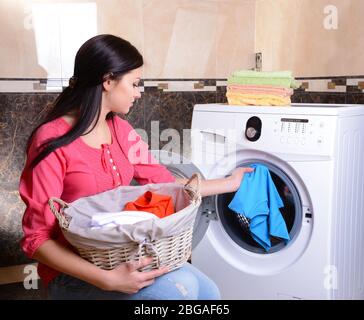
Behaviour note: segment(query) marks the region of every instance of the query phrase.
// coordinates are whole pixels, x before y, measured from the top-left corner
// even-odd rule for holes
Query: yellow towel
[[[261,94],[244,94],[229,92],[226,93],[229,105],[247,105],[270,106],[289,106],[291,103],[291,99],[288,97],[283,97],[275,95]]]

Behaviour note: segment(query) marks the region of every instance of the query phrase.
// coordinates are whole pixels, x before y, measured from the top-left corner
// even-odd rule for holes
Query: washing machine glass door
[[[189,160],[178,154],[172,152],[168,152],[164,150],[151,150],[152,155],[162,164],[167,167],[170,172],[177,178],[181,178],[186,179],[190,178],[194,173],[199,173],[203,179],[205,178],[201,172],[196,165],[195,165]],[[206,232],[210,220],[217,220],[216,211],[216,201],[214,196],[210,196],[208,197],[203,197],[202,202],[199,209],[194,226],[192,247],[194,248],[201,240]]]
[[[297,180],[292,180],[290,174],[283,165],[283,161],[271,161],[274,157],[265,155],[259,158],[259,153],[254,153],[252,158],[246,157],[242,157],[238,159],[236,167],[245,167],[254,164],[260,164],[268,167],[271,177],[280,196],[284,205],[280,210],[282,216],[285,222],[290,238],[289,242],[276,237],[270,236],[271,247],[267,250],[262,247],[253,237],[249,227],[250,221],[242,215],[238,215],[234,211],[230,210],[228,206],[236,193],[230,193],[218,195],[216,200],[218,217],[225,231],[234,242],[241,248],[254,253],[263,254],[269,254],[277,252],[285,248],[287,244],[291,244],[299,235],[302,225],[303,216],[308,216],[311,208],[307,208],[308,211],[303,212],[303,208],[302,197],[307,198],[301,187],[298,187]]]

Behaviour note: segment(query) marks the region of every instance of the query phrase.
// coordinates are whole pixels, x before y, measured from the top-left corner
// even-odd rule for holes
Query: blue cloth
[[[185,263],[182,267],[158,277],[152,285],[143,288],[134,294],[128,294],[120,292],[110,291],[104,291],[90,284],[78,279],[62,273],[49,283],[48,290],[48,299],[53,300],[146,300],[217,300],[221,299],[219,289],[213,281],[195,267],[189,263]]]
[[[254,164],[250,166],[256,169],[253,172],[245,173],[243,180],[238,190],[234,196],[228,207],[235,212],[243,215],[250,220],[250,229],[253,239],[263,247],[267,252],[271,247],[270,236],[278,237],[288,241],[290,239],[285,222],[280,212],[279,208],[284,206],[278,192],[270,175],[269,170],[266,166],[258,164]]]

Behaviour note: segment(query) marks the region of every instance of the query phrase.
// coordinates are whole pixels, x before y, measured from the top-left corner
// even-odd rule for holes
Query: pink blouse
[[[23,228],[24,236],[21,243],[22,249],[30,259],[36,250],[48,239],[54,239],[71,248],[70,244],[64,238],[54,215],[49,208],[48,201],[49,197],[57,197],[69,203],[81,198],[103,192],[114,188],[120,185],[129,185],[133,177],[140,184],[168,182],[172,182],[176,180],[165,167],[157,163],[148,150],[148,146],[135,131],[128,122],[115,116],[113,125],[112,120],[107,120],[112,136],[112,144],[102,144],[100,149],[91,147],[84,142],[81,136],[68,145],[58,148],[44,159],[34,168],[30,168],[30,163],[38,153],[38,148],[45,140],[65,134],[71,127],[62,117],[54,120],[40,127],[34,136],[28,152],[26,164],[21,176],[19,188],[20,196],[27,206],[23,218]],[[39,275],[46,285],[60,273],[39,262],[38,269]]]

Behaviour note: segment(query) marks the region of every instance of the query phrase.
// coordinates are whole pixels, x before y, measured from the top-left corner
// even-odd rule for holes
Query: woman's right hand
[[[137,293],[141,289],[154,283],[156,277],[158,277],[170,271],[166,267],[150,271],[139,272],[138,269],[142,268],[152,263],[153,259],[150,257],[144,258],[139,261],[133,261],[121,264],[113,270],[104,270],[102,282],[101,289],[109,291],[116,291],[131,294]]]

